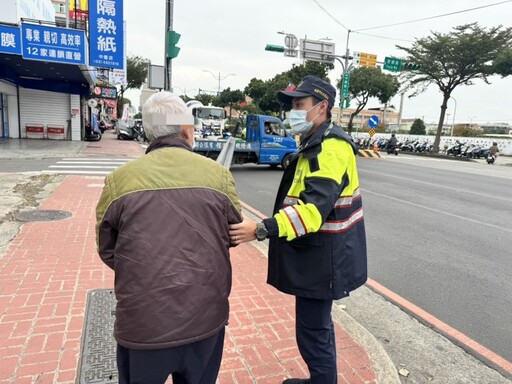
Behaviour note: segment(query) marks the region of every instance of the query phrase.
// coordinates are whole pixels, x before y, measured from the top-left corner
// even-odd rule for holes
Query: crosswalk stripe
[[[72,174],[97,175],[105,175],[105,176],[111,173],[112,172],[106,171],[90,171],[82,170],[78,171],[66,170],[58,170],[60,171],[54,170],[56,171],[50,170],[43,170],[42,173],[57,174]]]
[[[132,158],[63,158],[62,161],[113,161],[128,162],[136,159],[138,157],[134,157]]]
[[[54,164],[50,165],[43,172],[55,174],[66,174],[89,175],[97,175],[102,176],[107,175],[116,169],[137,158],[85,158],[81,157],[79,158],[64,158],[59,160]]]
[[[71,168],[76,169],[115,169],[119,167],[117,166],[91,166],[77,165],[72,167],[64,165],[50,165],[49,168],[58,168],[67,169]]]
[[[86,162],[84,161],[80,162],[62,161],[58,161],[57,164],[71,164],[76,165],[85,164],[89,164],[93,165],[98,164],[106,164],[119,165],[123,165],[127,163],[125,162],[110,162],[112,161],[106,162]]]

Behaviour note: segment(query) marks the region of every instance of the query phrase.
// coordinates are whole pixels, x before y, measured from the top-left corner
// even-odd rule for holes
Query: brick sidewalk
[[[68,176],[39,208],[70,211],[73,216],[63,221],[26,223],[10,245],[0,263],[0,383],[75,383],[79,358],[87,290],[113,287],[113,274],[98,258],[95,245],[95,206],[101,192],[103,177]],[[280,383],[286,377],[307,377],[307,371],[297,351],[294,335],[294,298],[278,292],[266,284],[266,257],[251,244],[244,244],[232,250],[233,282],[230,323],[227,329],[223,362],[218,382],[222,384],[235,383]],[[340,326],[336,327],[339,368],[339,382],[345,384],[376,383],[375,374],[367,354]],[[114,155],[139,156],[143,151],[136,142],[120,142],[107,134],[104,141],[89,144],[83,155]]]

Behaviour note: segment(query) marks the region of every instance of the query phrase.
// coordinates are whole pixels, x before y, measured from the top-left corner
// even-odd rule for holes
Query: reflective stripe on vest
[[[351,215],[348,219],[339,221],[329,221],[329,220],[324,223],[320,229],[320,232],[331,233],[341,233],[349,229],[363,218],[363,210],[364,209],[360,208]]]
[[[289,206],[283,209],[283,210],[287,216],[294,230],[296,237],[302,236],[306,234],[307,232],[306,228],[300,216],[293,206]]]

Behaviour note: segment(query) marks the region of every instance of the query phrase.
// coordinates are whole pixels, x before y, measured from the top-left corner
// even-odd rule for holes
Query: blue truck
[[[284,170],[288,165],[291,158],[297,151],[297,141],[288,133],[280,119],[271,116],[257,115],[248,115],[246,119],[246,127],[241,139],[237,137],[233,157],[232,164],[243,164],[248,163],[263,164],[267,164],[274,167],[281,166]],[[217,158],[226,142],[224,139],[196,139],[196,144],[194,151],[213,159]]]

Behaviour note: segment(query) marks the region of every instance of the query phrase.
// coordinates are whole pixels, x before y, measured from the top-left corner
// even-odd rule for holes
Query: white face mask
[[[292,132],[294,135],[301,134],[308,132],[313,126],[313,121],[321,114],[316,115],[309,123],[307,120],[307,113],[314,108],[322,102],[318,103],[308,110],[296,110],[292,109],[289,114],[288,120],[291,127]]]

